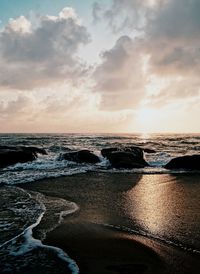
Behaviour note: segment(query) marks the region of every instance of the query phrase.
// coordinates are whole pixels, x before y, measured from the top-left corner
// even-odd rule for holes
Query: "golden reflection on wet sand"
[[[187,222],[192,226],[192,222],[190,214],[186,214],[186,210],[188,212],[192,206],[188,204],[187,193],[187,188],[182,184],[178,183],[176,178],[170,175],[160,176],[156,175],[149,175],[147,176],[143,176],[137,185],[130,190],[126,192],[125,198],[124,210],[127,216],[132,219],[136,219],[143,228],[155,234],[162,233],[164,235],[170,231],[174,233],[178,233],[181,234],[185,233],[183,226],[187,227]],[[189,226],[187,233],[191,232]]]

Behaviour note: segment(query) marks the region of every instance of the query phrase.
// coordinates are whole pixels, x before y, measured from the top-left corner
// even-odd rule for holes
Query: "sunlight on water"
[[[166,216],[165,208],[163,207],[163,203],[160,201],[163,201],[163,194],[166,198],[169,194],[162,190],[164,189],[156,186],[156,177],[152,176],[149,176],[148,179],[146,177],[145,180],[141,180],[138,186],[137,185],[135,190],[134,188],[128,193],[127,197],[128,201],[133,201],[133,197],[135,197],[135,191],[137,191],[136,207],[135,208],[134,216],[136,216],[138,220],[145,220],[145,223],[141,223],[147,230],[157,234],[158,233],[164,229]],[[130,214],[131,216],[131,211]]]
[[[143,176],[137,184],[137,185],[128,191],[125,196],[124,211],[128,217],[133,220],[137,220],[139,223],[141,231],[145,231],[147,234],[176,244],[183,243],[189,246],[194,244],[198,246],[199,244],[199,210],[200,206],[199,197],[199,177],[186,177],[178,179],[175,175],[165,175],[159,176],[153,175]],[[186,235],[186,230],[187,232],[187,238]]]
[[[149,141],[148,140],[151,136],[151,134],[147,132],[144,131],[140,136],[141,139],[145,142]]]

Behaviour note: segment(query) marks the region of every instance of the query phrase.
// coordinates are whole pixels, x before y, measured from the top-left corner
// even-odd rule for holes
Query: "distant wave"
[[[129,172],[147,174],[185,173],[189,171],[169,171],[161,167],[174,157],[195,154],[200,152],[200,136],[195,134],[164,135],[160,134],[152,135],[144,139],[143,136],[134,134],[123,134],[119,135],[107,134],[102,135],[96,134],[91,135],[79,134],[0,134],[0,145],[11,145],[16,146],[21,145],[42,147],[46,149],[49,155],[42,155],[35,161],[30,163],[20,164],[3,169],[0,170],[0,183],[12,185],[14,184],[30,182],[46,178],[53,178],[61,176],[67,176],[79,173],[83,173],[92,171],[113,172]],[[71,150],[88,149],[95,152],[99,156],[101,155],[100,150],[106,147],[117,147],[122,145],[127,146],[135,145],[153,149],[157,152],[153,154],[146,154],[146,159],[151,166],[143,169],[123,170],[118,171],[110,169],[107,161],[101,157],[101,164],[89,165],[79,164],[67,161],[58,161],[59,154]]]

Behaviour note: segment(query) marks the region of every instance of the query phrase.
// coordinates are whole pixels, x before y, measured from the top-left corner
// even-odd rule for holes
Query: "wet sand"
[[[64,198],[64,199],[75,202],[80,208],[76,213],[66,217],[61,225],[48,234],[44,243],[62,248],[78,265],[80,269],[80,273],[96,274],[119,273],[123,274],[136,273],[157,273],[170,274],[181,273],[185,274],[190,273],[194,274],[199,273],[200,265],[200,256],[191,252],[185,251],[177,247],[165,244],[161,241],[133,233],[134,229],[140,231],[142,218],[144,222],[149,225],[149,229],[155,230],[162,227],[163,223],[165,228],[171,221],[164,218],[160,220],[162,214],[168,209],[166,208],[161,211],[157,212],[155,207],[152,213],[142,199],[140,204],[137,202],[145,195],[141,191],[140,184],[150,184],[159,184],[159,189],[173,182],[172,185],[189,180],[195,184],[199,182],[200,176],[188,178],[183,176],[175,177],[168,175],[149,175],[89,173],[61,178],[44,180],[29,184],[22,185],[24,189],[40,192],[48,196]],[[136,218],[133,217],[137,210],[142,210],[143,207],[147,212],[146,216],[143,212],[141,220],[139,214],[135,214]],[[160,201],[155,201],[158,208],[162,206],[162,193],[159,193]],[[131,234],[120,229],[120,227],[132,227]],[[148,192],[149,200],[151,200],[151,195],[155,195],[155,189],[152,189],[152,193]],[[133,191],[141,195],[133,195]],[[153,202],[156,196],[152,196]],[[107,224],[113,224],[108,228]],[[178,230],[175,224],[173,228]],[[187,231],[185,231],[185,237],[187,237]],[[199,223],[191,225],[197,225],[197,230]]]

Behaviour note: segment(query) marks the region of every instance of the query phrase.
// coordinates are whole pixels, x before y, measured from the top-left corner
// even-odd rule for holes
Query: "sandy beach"
[[[164,241],[164,238],[158,236],[166,228],[171,233],[178,234],[181,229],[180,237],[186,238],[185,246],[187,243],[188,232],[192,229],[198,229],[199,216],[195,210],[198,210],[199,202],[194,210],[194,220],[190,219],[191,223],[184,224],[187,213],[183,210],[183,216],[179,216],[176,221],[170,224],[170,209],[173,213],[176,207],[176,215],[179,214],[178,203],[172,207],[168,204],[169,198],[173,206],[173,195],[163,198],[166,194],[169,187],[173,189],[175,195],[175,187],[182,189],[182,198],[179,189],[179,194],[180,206],[184,207],[182,199],[185,194],[182,187],[184,184],[192,193],[200,180],[200,175],[193,176],[181,175],[177,176],[167,175],[108,174],[102,173],[88,173],[84,174],[71,176],[54,179],[46,179],[30,184],[20,185],[25,189],[29,191],[36,191],[52,197],[59,197],[74,202],[79,206],[79,210],[75,213],[65,218],[62,224],[48,234],[44,242],[45,244],[60,247],[77,263],[81,273],[95,274],[120,273],[166,273],[170,274],[179,273],[199,273],[200,261],[200,255],[191,250],[185,250],[178,245],[178,241],[170,242]],[[148,201],[145,202],[144,196],[147,189],[147,185],[149,185],[148,196]],[[197,238],[199,237],[198,231],[193,231]],[[160,200],[156,201],[156,194]],[[140,210],[141,217],[137,212]],[[143,230],[146,224],[147,229]]]

